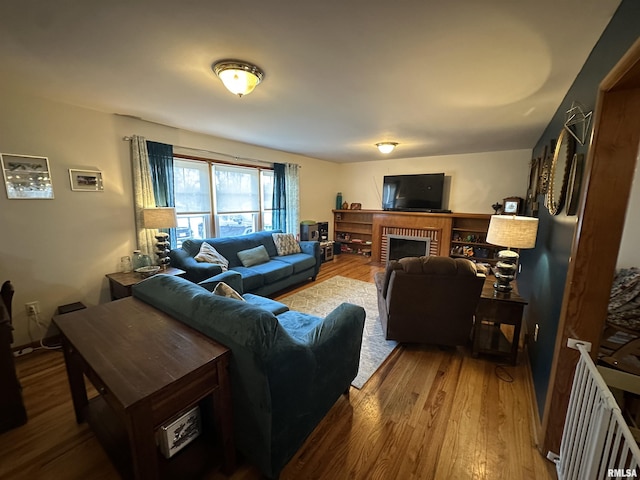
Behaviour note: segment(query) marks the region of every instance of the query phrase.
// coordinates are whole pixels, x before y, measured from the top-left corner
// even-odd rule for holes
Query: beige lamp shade
[[[145,228],[149,229],[168,228],[173,228],[177,227],[177,219],[175,209],[174,207],[158,207],[154,208],[147,208],[143,209],[143,220]]]
[[[538,227],[538,219],[531,217],[504,215],[492,215],[491,218],[486,239],[487,243],[510,248],[527,249],[535,247]]]

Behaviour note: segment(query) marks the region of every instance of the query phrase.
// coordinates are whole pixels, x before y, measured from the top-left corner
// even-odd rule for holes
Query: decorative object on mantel
[[[177,221],[175,207],[157,207],[155,208],[145,208],[143,211],[143,219],[145,228],[150,229],[173,228],[177,227]],[[158,262],[165,270],[170,261],[169,255],[170,249],[170,237],[168,233],[158,232],[155,236],[157,241],[156,246],[156,254],[158,257]]]
[[[511,282],[515,277],[519,254],[510,248],[524,249],[535,248],[538,226],[538,218],[510,215],[492,215],[486,238],[487,243],[500,246],[507,247],[507,250],[499,251],[497,255],[498,260],[496,267],[494,289],[498,292],[507,293],[512,290]]]
[[[575,154],[576,142],[574,137],[567,133],[567,129],[563,128],[560,133],[553,150],[553,156],[550,167],[548,187],[545,201],[545,205],[551,215],[558,215],[564,206],[566,198],[568,180],[572,162]]]
[[[338,192],[336,198],[336,210],[340,210],[342,207],[342,192]]]
[[[258,67],[243,61],[235,60],[222,60],[212,64],[212,69],[222,82],[227,89],[232,93],[241,97],[252,92],[257,85],[264,79],[264,72]]]
[[[348,202],[345,201],[342,205],[342,209],[344,210],[348,210],[349,209],[349,205]]]
[[[70,180],[71,184],[71,190],[75,191],[98,192],[102,192],[104,189],[103,184],[102,173],[99,171],[85,170],[69,169]]]
[[[53,199],[54,195],[50,173],[48,158],[35,156],[4,153],[0,153],[0,162],[2,167],[7,195],[8,199]]]
[[[352,210],[361,210],[362,206],[361,203],[351,203],[350,208]]]
[[[494,214],[498,214],[500,210],[503,206],[503,205],[498,202],[497,202],[493,204],[492,207],[494,210]]]
[[[566,113],[564,126],[569,133],[582,145],[584,145],[590,130],[591,121],[593,112],[588,110],[584,105],[577,101],[573,101],[571,107]]]

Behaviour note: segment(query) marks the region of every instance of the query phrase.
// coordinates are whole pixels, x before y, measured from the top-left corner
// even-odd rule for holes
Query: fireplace
[[[397,260],[401,258],[408,257],[429,256],[430,244],[431,239],[427,237],[410,236],[404,235],[387,234],[387,263],[391,260]]]

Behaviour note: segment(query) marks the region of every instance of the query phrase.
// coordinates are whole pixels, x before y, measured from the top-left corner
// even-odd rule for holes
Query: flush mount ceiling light
[[[223,60],[217,62],[212,65],[212,69],[229,91],[240,97],[251,93],[254,89],[264,78],[264,73],[259,67],[242,61],[234,60]]]
[[[380,142],[382,143],[377,143],[376,146],[381,153],[386,154],[391,153],[395,148],[398,144],[397,142]]]

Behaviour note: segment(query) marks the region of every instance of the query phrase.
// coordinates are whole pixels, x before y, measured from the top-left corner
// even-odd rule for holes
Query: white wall
[[[501,203],[504,198],[514,196],[525,197],[526,193],[531,152],[527,150],[506,151],[404,159],[385,160],[346,164],[342,165],[338,182],[339,188],[335,188],[334,197],[338,190],[343,193],[343,201],[350,203],[361,203],[363,209],[381,209],[381,190],[384,176],[398,174],[445,173],[445,204],[442,208],[448,208],[454,212],[475,213],[494,213],[491,207],[497,200]]]
[[[49,157],[55,198],[51,200],[8,200],[4,188],[0,186],[0,281],[11,280],[15,287],[14,308],[15,346],[30,343],[24,306],[26,302],[39,300],[42,308],[41,320],[48,324],[57,306],[79,301],[90,306],[109,301],[108,284],[104,274],[117,271],[119,257],[132,253],[135,243],[129,145],[122,137],[136,134],[160,142],[270,161],[296,163],[300,165],[301,219],[331,222],[336,193],[341,190],[346,201],[363,203],[363,208],[380,209],[379,192],[384,174],[443,172],[450,178],[450,199],[447,207],[455,211],[490,213],[492,203],[508,196],[524,196],[530,155],[525,151],[499,152],[414,159],[372,161],[363,163],[338,164],[239,143],[129,118],[58,103],[2,89],[0,93],[0,152]],[[70,189],[68,168],[99,170],[103,172],[105,190],[101,193],[75,192]],[[32,327],[32,339],[38,340],[41,333]]]

